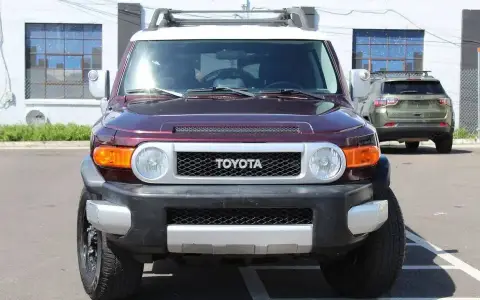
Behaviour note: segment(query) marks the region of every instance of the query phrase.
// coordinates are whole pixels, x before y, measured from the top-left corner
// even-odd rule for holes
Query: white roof
[[[307,40],[327,40],[327,38],[318,31],[310,31],[295,27],[273,27],[253,25],[225,25],[221,26],[217,25],[199,25],[201,26],[178,27],[168,27],[162,28],[152,31],[143,30],[136,33],[132,36],[131,41],[148,40],[166,40],[219,39],[270,39],[277,40],[284,39]]]

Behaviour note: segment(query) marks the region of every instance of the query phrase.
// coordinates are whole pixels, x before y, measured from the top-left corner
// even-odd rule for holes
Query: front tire
[[[81,280],[85,291],[92,300],[112,300],[123,299],[133,295],[141,283],[143,271],[143,264],[137,261],[127,252],[110,245],[107,240],[105,234],[93,228],[89,223],[86,217],[86,201],[100,198],[97,195],[89,193],[86,189],[83,189],[80,199],[77,218],[77,249],[78,263]]]
[[[375,195],[375,199],[388,199],[388,205],[389,214],[388,219],[382,227],[374,232],[370,233],[363,245],[349,253],[344,257],[338,260],[322,264],[321,267],[326,280],[341,296],[351,298],[377,298],[390,291],[396,280],[404,262],[406,242],[404,221],[399,204],[393,192],[389,188],[380,195]]]

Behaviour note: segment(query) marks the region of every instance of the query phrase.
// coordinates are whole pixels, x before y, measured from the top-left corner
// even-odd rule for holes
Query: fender
[[[390,167],[390,163],[387,157],[383,154],[381,154],[378,162],[376,166],[374,174],[373,181],[374,190],[379,189],[388,189],[390,186],[390,175],[391,171]]]

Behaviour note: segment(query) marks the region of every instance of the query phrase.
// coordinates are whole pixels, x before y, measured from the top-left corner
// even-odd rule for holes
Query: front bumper
[[[180,253],[211,254],[282,254],[321,253],[355,244],[364,238],[364,234],[377,230],[388,218],[388,200],[373,198],[374,183],[362,183],[339,185],[150,185],[103,182],[91,160],[88,156],[82,164],[82,175],[87,188],[101,195],[102,200],[87,200],[87,218],[92,225],[108,235],[110,239],[119,245],[136,253],[155,254]],[[169,224],[168,214],[169,208],[182,209],[242,209],[279,208],[308,208],[314,212],[310,224],[273,224],[269,225],[247,224],[236,225],[220,224],[207,225],[197,224]]]

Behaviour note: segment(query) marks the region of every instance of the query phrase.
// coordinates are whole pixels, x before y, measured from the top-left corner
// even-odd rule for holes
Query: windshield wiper
[[[249,92],[244,89],[239,88],[221,87],[213,87],[211,88],[191,89],[187,90],[187,95],[188,93],[203,92],[208,92],[225,91],[229,91],[239,95],[241,95],[249,97],[253,97],[256,95],[254,94]]]
[[[277,93],[278,93],[282,95],[288,95],[299,94],[310,97],[316,99],[324,100],[326,99],[324,96],[306,92],[298,89],[279,89],[281,90],[265,93],[262,94]]]
[[[420,93],[418,91],[414,90],[403,90],[405,91],[401,91],[400,94],[406,94],[409,93],[407,94],[414,93]]]
[[[183,97],[183,94],[177,92],[164,89],[156,88],[139,88],[137,89],[132,89],[126,90],[126,93],[129,94],[149,93],[153,93],[156,94],[174,96],[179,98]]]

